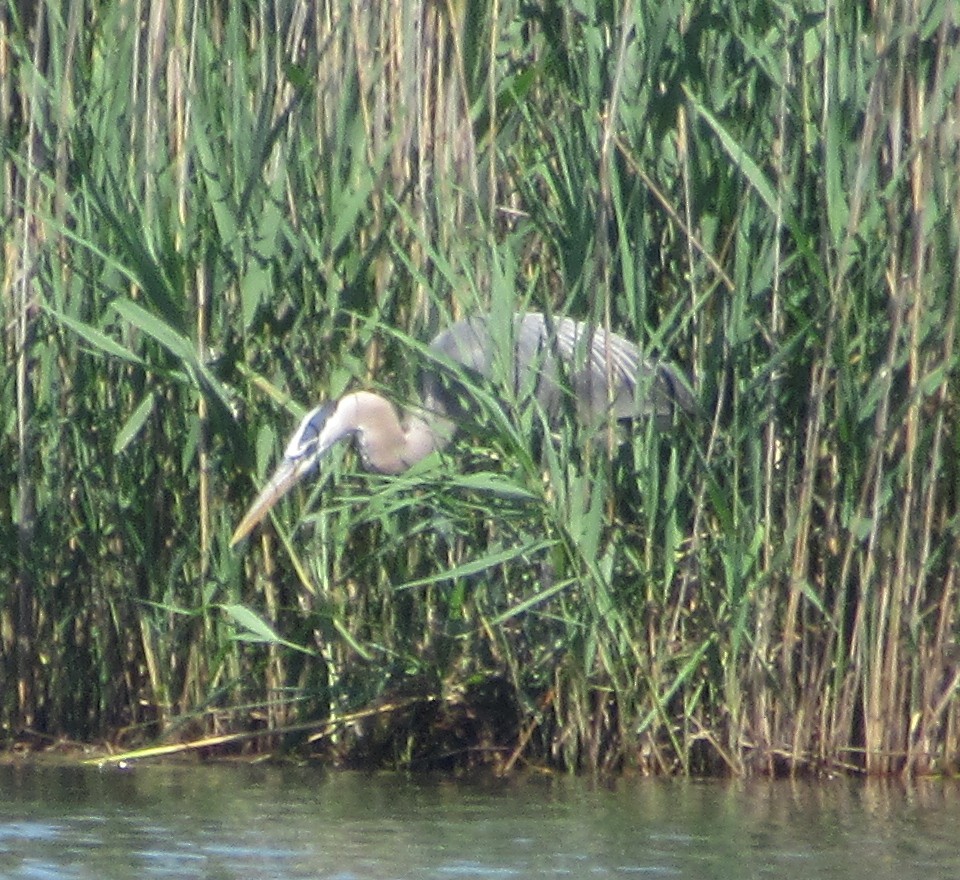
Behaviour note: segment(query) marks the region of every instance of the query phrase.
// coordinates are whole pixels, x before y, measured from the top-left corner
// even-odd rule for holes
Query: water
[[[810,784],[785,782],[709,783],[672,780],[625,780],[606,786],[582,780],[537,778],[511,782],[474,784],[383,775],[327,772],[314,768],[144,764],[128,770],[43,765],[0,766],[0,878],[293,878],[352,880],[507,878],[812,878],[887,880],[960,878],[960,785],[925,783],[913,787],[842,780]]]

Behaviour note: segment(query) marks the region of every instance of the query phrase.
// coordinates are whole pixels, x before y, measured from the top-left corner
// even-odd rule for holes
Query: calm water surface
[[[546,779],[481,784],[304,769],[223,765],[142,765],[126,770],[37,765],[0,766],[0,878],[335,878],[339,880],[422,878],[799,878],[929,880],[960,878],[960,787],[954,784],[924,784],[909,788],[844,780],[811,784],[628,780],[605,786],[582,780]]]

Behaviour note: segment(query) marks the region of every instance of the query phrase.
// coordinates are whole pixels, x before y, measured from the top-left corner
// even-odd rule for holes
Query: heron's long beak
[[[230,546],[234,547],[241,541],[261,522],[276,503],[295,485],[314,468],[316,461],[314,455],[293,459],[285,458],[277,468],[266,485],[251,505],[236,529],[230,541]]]

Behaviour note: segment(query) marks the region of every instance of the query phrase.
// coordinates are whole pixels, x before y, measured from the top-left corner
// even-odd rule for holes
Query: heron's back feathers
[[[652,416],[661,428],[669,424],[677,411],[695,412],[695,399],[678,371],[667,362],[644,358],[637,345],[621,336],[569,317],[548,318],[541,313],[526,313],[498,328],[492,315],[473,317],[454,323],[431,342],[431,349],[463,368],[467,376],[457,376],[431,367],[424,376],[424,399],[426,407],[460,419],[465,413],[471,395],[463,380],[483,378],[511,390],[516,404],[534,398],[553,421],[569,410],[589,425],[612,416],[618,420]]]

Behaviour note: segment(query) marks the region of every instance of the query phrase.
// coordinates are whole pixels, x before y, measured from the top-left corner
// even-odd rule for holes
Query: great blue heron
[[[365,468],[385,474],[399,474],[434,451],[442,449],[452,438],[458,421],[469,404],[469,380],[507,379],[519,399],[525,394],[535,398],[547,418],[554,420],[563,413],[567,397],[580,422],[592,427],[606,421],[652,417],[660,425],[669,423],[678,408],[691,413],[696,408],[693,396],[675,368],[668,363],[644,358],[636,345],[625,338],[569,317],[548,317],[540,313],[526,313],[500,324],[490,315],[459,320],[434,338],[430,345],[433,359],[422,379],[422,408],[400,417],[394,405],[376,393],[361,390],[321,404],[305,415],[285,448],[283,459],[234,532],[231,547],[246,537],[288,490],[314,469],[320,459],[339,441],[353,439]]]

